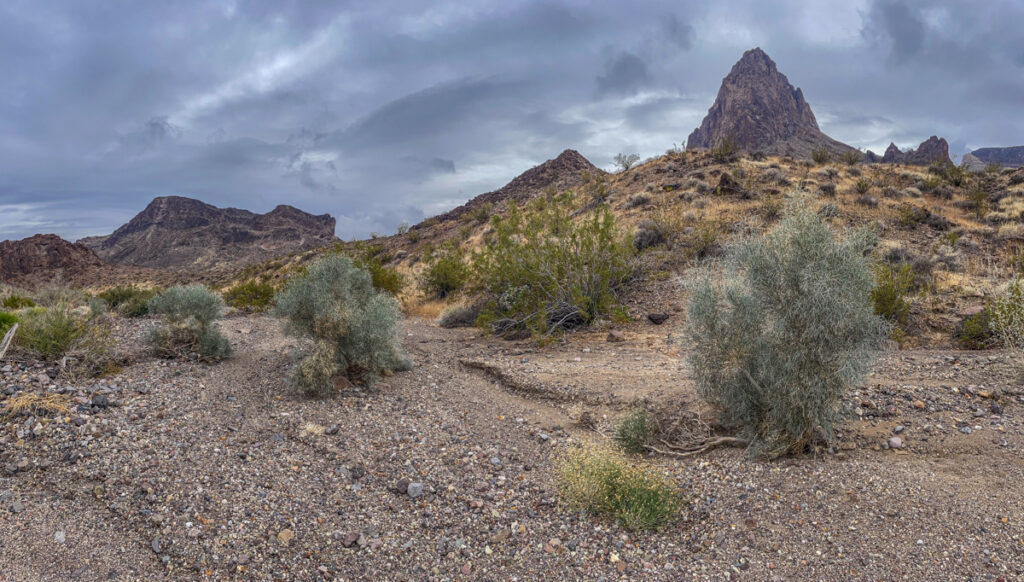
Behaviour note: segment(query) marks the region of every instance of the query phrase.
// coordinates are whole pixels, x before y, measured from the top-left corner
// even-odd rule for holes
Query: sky
[[[572,148],[607,170],[617,152],[654,156],[684,142],[712,105],[722,79],[746,49],[760,46],[807,98],[824,132],[848,144],[881,153],[890,141],[908,148],[935,134],[947,139],[955,156],[979,147],[1024,145],[1024,34],[1024,1],[1008,0],[979,2],[866,0],[571,2],[377,0],[373,2],[261,1],[180,2],[7,0],[0,4],[0,240],[53,232],[70,240],[112,232],[160,195],[180,195],[263,213],[282,203],[337,218],[337,234],[344,239],[393,233],[403,221],[412,224],[501,186],[527,169]]]

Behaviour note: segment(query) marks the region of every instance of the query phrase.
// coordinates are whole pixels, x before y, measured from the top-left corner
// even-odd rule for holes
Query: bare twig
[[[744,447],[748,445],[748,440],[735,437],[720,437],[708,441],[697,447],[683,449],[683,448],[670,445],[671,449],[663,449],[650,445],[646,445],[646,448],[657,453],[678,458],[684,458],[698,455],[720,446],[727,446]]]
[[[14,337],[19,326],[16,322],[8,331],[5,335],[3,339],[0,343],[0,360],[2,360],[6,353],[9,347],[13,341]]]

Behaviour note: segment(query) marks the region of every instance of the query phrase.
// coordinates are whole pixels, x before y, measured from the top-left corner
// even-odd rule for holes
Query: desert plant
[[[1000,346],[1000,337],[993,320],[993,310],[988,307],[978,312],[964,317],[958,325],[954,333],[954,337],[960,348],[971,350],[981,350],[994,348]]]
[[[732,136],[726,136],[719,141],[710,151],[712,158],[719,163],[729,163],[734,161],[738,158],[740,149],[737,141]]]
[[[74,307],[85,304],[88,299],[87,294],[80,289],[73,288],[69,285],[60,277],[36,289],[33,294],[33,298],[36,304],[46,307],[55,307],[59,308],[70,307]]]
[[[799,201],[789,204],[784,218],[770,233],[741,241],[726,257],[724,273],[716,279],[709,273],[695,281],[690,302],[688,332],[694,347],[690,359],[698,393],[720,411],[720,423],[737,430],[750,444],[752,453],[768,457],[799,452],[818,438],[834,442],[833,424],[838,417],[841,395],[865,377],[874,359],[873,351],[884,337],[887,324],[873,313],[870,301],[872,282],[870,264],[865,256],[875,243],[875,237],[869,230],[857,230],[840,239],[807,205]]]
[[[612,438],[624,452],[637,454],[645,452],[652,439],[656,429],[655,423],[646,410],[641,408],[634,411],[625,417],[617,424]]]
[[[893,324],[905,324],[909,316],[909,305],[906,300],[906,296],[913,288],[915,280],[915,274],[912,266],[908,264],[903,264],[896,267],[884,263],[876,266],[875,273],[876,284],[871,291],[870,295],[875,313]]]
[[[15,324],[19,322],[19,318],[15,314],[4,311],[0,311],[0,338]]]
[[[224,301],[229,305],[237,309],[254,312],[265,312],[271,307],[275,291],[274,287],[268,283],[260,282],[254,279],[250,279],[229,289],[222,294]]]
[[[812,151],[811,154],[812,159],[816,164],[821,165],[825,164],[831,161],[833,157],[832,152],[824,148],[817,148]]]
[[[149,313],[164,316],[165,321],[164,325],[153,330],[150,339],[158,355],[165,357],[193,357],[210,361],[223,359],[231,354],[231,347],[226,337],[222,336],[215,322],[221,318],[224,304],[220,296],[201,285],[174,286],[151,299],[148,304]]]
[[[1016,353],[1019,361],[1024,351],[1024,280],[1019,276],[1010,282],[1005,290],[996,296],[989,307],[992,315],[992,325],[1003,345]]]
[[[823,196],[830,197],[836,197],[836,185],[830,182],[819,185],[819,191]]]
[[[32,299],[26,296],[15,293],[12,293],[0,301],[0,306],[7,309],[20,309],[33,307],[37,304]]]
[[[686,504],[680,489],[668,478],[650,469],[629,461],[621,454],[606,448],[592,448],[574,447],[562,455],[557,461],[557,477],[562,495],[569,506],[614,519],[630,530],[657,529],[673,521]]]
[[[599,317],[610,314],[618,305],[617,294],[622,284],[632,275],[634,267],[634,250],[630,241],[619,233],[613,215],[607,207],[599,207],[573,221],[570,213],[574,208],[573,197],[568,193],[548,198],[536,198],[524,211],[512,206],[506,216],[491,219],[494,235],[473,259],[477,290],[490,299],[481,321],[486,324],[502,320],[505,332],[512,328],[529,330],[537,337],[546,337],[560,330],[587,325]]]
[[[310,396],[325,397],[335,391],[334,377],[344,376],[353,382],[370,384],[379,376],[411,367],[411,363],[399,348],[396,335],[399,318],[398,303],[393,297],[374,288],[369,274],[355,265],[347,256],[327,256],[310,266],[304,275],[291,279],[277,296],[275,313],[286,319],[288,333],[314,339],[315,347],[297,366],[294,378],[301,390]]]
[[[860,151],[851,149],[843,152],[838,156],[839,160],[844,163],[851,166],[856,164],[862,160],[864,154]]]
[[[472,327],[481,313],[484,306],[481,301],[474,301],[470,302],[461,302],[445,307],[438,318],[438,325],[443,328]]]
[[[448,245],[441,252],[433,254],[428,261],[428,265],[421,278],[421,287],[428,297],[443,299],[461,290],[468,283],[470,276],[470,268],[463,259],[464,253],[460,246]]]
[[[854,184],[855,190],[860,194],[866,194],[870,191],[872,187],[872,183],[868,178],[864,177],[860,177]]]
[[[630,169],[640,160],[640,156],[635,153],[620,153],[614,156],[613,161],[620,171],[626,171]]]
[[[19,317],[20,326],[15,341],[18,347],[38,356],[53,359],[74,353],[88,351],[105,352],[105,329],[99,325],[95,325],[86,317],[65,306],[48,309],[38,308],[29,310]]]
[[[125,317],[141,317],[148,314],[148,303],[159,291],[155,289],[143,289],[130,285],[113,287],[98,294],[98,298],[103,300],[112,310]]]

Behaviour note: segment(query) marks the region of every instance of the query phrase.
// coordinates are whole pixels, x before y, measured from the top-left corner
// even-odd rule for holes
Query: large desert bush
[[[436,299],[444,299],[463,289],[470,279],[471,273],[470,268],[464,260],[464,253],[460,247],[453,245],[449,245],[432,253],[427,262],[427,267],[421,278],[421,288],[428,297]]]
[[[217,327],[216,321],[222,317],[224,304],[220,296],[201,285],[173,286],[149,301],[148,306],[149,313],[164,316],[164,325],[154,330],[151,336],[151,341],[158,354],[165,357],[193,357],[204,360],[219,360],[231,355],[231,345]]]
[[[720,276],[705,275],[694,284],[689,306],[689,333],[694,347],[690,359],[698,393],[720,411],[720,422],[751,442],[751,452],[768,458],[801,451],[818,438],[834,441],[833,424],[840,414],[840,398],[848,389],[864,379],[875,357],[873,352],[885,336],[887,324],[874,313],[870,297],[873,285],[872,270],[867,255],[876,238],[864,229],[838,238],[805,203],[790,204],[785,217],[771,233],[746,239],[730,250]]]
[[[19,327],[14,340],[16,349],[34,357],[52,360],[61,360],[64,373],[74,379],[83,376],[93,376],[108,370],[113,361],[111,354],[112,343],[109,326],[105,318],[89,316],[86,310],[73,309],[66,305],[46,309],[38,307],[27,310],[18,316]]]
[[[376,290],[368,273],[354,265],[348,257],[334,255],[327,257],[309,267],[303,275],[288,282],[277,297],[275,312],[286,319],[289,333],[314,339],[315,347],[299,364],[295,373],[295,382],[308,395],[323,397],[333,393],[335,377],[344,376],[356,383],[370,383],[379,376],[411,367],[411,363],[400,350],[396,336],[400,311],[396,300],[384,292]]]
[[[557,477],[562,496],[569,506],[612,518],[631,530],[654,529],[662,527],[675,519],[685,504],[681,491],[670,479],[652,469],[631,461],[619,453],[607,448],[595,448],[573,447],[566,452],[557,460]]]
[[[548,336],[557,331],[589,324],[600,317],[612,314],[618,306],[618,291],[633,273],[635,251],[632,241],[618,232],[614,217],[606,206],[600,206],[574,219],[574,198],[567,194],[533,200],[524,211],[511,205],[505,217],[495,216],[492,220],[493,233],[473,262],[479,290],[491,299],[482,317],[482,321],[497,324],[504,330],[515,328],[528,330],[536,336]]]

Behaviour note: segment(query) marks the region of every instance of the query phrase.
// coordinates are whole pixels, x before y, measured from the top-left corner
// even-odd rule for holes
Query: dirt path
[[[286,382],[295,346],[269,317],[241,317],[224,323],[237,355],[216,366],[145,361],[101,385],[74,387],[81,409],[33,434],[23,418],[5,423],[0,441],[3,466],[25,460],[27,469],[0,477],[0,580],[151,580],[168,579],[311,580],[632,579],[867,580],[1015,580],[1024,576],[1024,444],[1020,398],[1001,369],[1001,354],[898,353],[888,356],[869,385],[851,398],[862,419],[844,425],[842,451],[765,463],[744,459],[741,451],[723,450],[685,461],[655,461],[687,488],[690,505],[682,521],[659,533],[630,534],[616,525],[559,507],[550,458],[572,441],[601,439],[572,421],[584,409],[608,426],[636,400],[693,402],[681,348],[669,331],[630,335],[626,344],[608,344],[600,334],[579,335],[546,350],[476,336],[474,331],[443,330],[421,320],[406,321],[403,342],[417,364],[413,371],[385,379],[373,393],[351,390],[331,400],[313,401],[298,395]],[[411,497],[394,489],[400,479],[423,484],[423,495]],[[882,449],[899,425],[903,450]],[[23,383],[29,372],[16,370],[2,379],[8,385]],[[108,397],[117,406],[93,407],[97,395]]]

